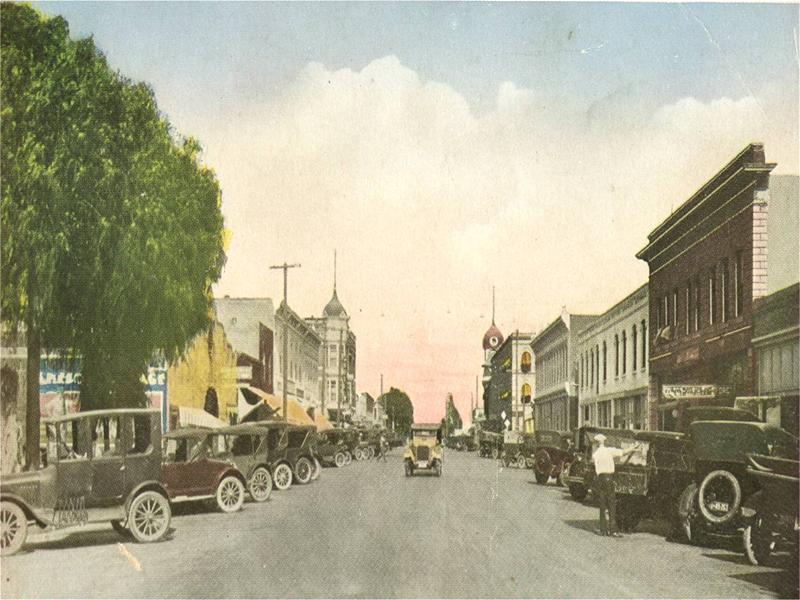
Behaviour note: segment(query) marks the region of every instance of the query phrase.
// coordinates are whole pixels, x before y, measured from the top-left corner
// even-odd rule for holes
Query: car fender
[[[134,498],[144,491],[155,491],[161,494],[169,500],[170,497],[166,488],[160,481],[147,481],[141,483],[129,493],[124,504],[126,516],[129,510],[130,505]]]
[[[42,511],[35,510],[29,505],[27,501],[20,496],[16,494],[8,492],[0,492],[0,500],[11,502],[18,505],[21,508],[28,519],[34,521],[41,527],[46,527],[51,521],[45,517]]]
[[[264,462],[260,462],[255,465],[251,468],[247,479],[249,480],[253,475],[257,469],[262,468],[266,469],[272,478],[273,472],[272,468],[269,463]]]
[[[240,480],[247,490],[247,481],[241,471],[235,468],[228,468],[219,474],[216,480],[215,490],[224,479],[229,476],[233,476]]]

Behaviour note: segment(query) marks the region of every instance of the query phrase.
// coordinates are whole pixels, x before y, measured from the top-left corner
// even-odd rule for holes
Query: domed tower
[[[483,338],[483,347],[485,355],[485,361],[487,364],[490,362],[491,358],[503,342],[504,340],[504,336],[496,325],[495,322],[495,297],[494,286],[493,289],[492,314],[492,320],[491,325],[484,335]]]

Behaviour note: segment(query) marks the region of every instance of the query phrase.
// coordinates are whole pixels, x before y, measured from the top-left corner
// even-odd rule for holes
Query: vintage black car
[[[503,434],[485,430],[481,430],[478,435],[478,446],[479,456],[484,457],[490,457],[494,459],[498,459],[501,456],[503,448]]]
[[[349,455],[347,430],[336,428],[318,433],[314,448],[315,452],[323,466],[329,466],[344,467],[347,463],[347,455]],[[357,450],[360,457],[360,449]]]
[[[91,411],[43,420],[47,435],[46,464],[41,470],[3,475],[0,485],[0,522],[3,528],[0,540],[0,554],[11,555],[21,549],[27,538],[29,525],[34,524],[44,530],[72,532],[90,523],[109,522],[117,532],[141,542],[152,542],[163,538],[169,529],[171,512],[166,490],[161,482],[161,435],[159,411],[146,409],[120,409]]]
[[[743,544],[746,556],[752,565],[764,565],[776,549],[781,545],[785,545],[792,549],[794,557],[793,564],[797,565],[799,525],[798,491],[800,487],[799,467],[800,461],[791,459],[757,454],[748,454],[747,473],[758,481],[761,489],[750,497],[743,507],[742,511],[746,524],[743,534]]]
[[[295,482],[305,484],[319,476],[318,462],[314,453],[314,440],[316,436],[316,425],[301,425],[289,424],[287,430],[286,458],[292,469]]]
[[[451,435],[446,438],[446,447],[458,451],[474,451],[475,445],[474,436],[467,434],[459,434],[457,435]]]
[[[217,430],[215,435],[224,437],[227,450],[227,456],[238,468],[247,480],[247,488],[252,499],[257,502],[264,502],[270,497],[273,486],[273,466],[275,455],[274,449],[278,446],[282,432],[281,428],[267,427],[250,423],[245,423]]]
[[[522,469],[529,467],[533,464],[533,457],[535,449],[535,439],[534,434],[510,431],[504,433],[503,448],[501,458],[505,466],[513,466]]]
[[[573,437],[572,433],[547,430],[537,430],[534,435],[533,455],[528,465],[533,468],[536,481],[540,484],[546,484],[552,476],[561,485],[567,486],[566,477],[570,465],[575,457]]]
[[[600,433],[606,436],[606,445],[619,448],[628,447],[633,441],[635,433],[631,430],[603,428],[591,426],[585,426],[577,429],[574,434],[574,458],[567,468],[566,473],[562,478],[566,483],[572,497],[581,502],[593,488],[595,474],[592,455],[596,447],[594,436]]]

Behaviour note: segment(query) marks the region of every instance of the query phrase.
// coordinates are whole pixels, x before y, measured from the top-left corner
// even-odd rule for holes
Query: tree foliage
[[[459,412],[454,403],[452,395],[448,395],[446,403],[446,412],[445,416],[442,420],[442,426],[446,435],[452,435],[457,430],[462,429],[463,423]]]
[[[383,394],[379,397],[378,401],[388,418],[389,428],[393,427],[395,431],[403,435],[407,435],[410,431],[411,425],[414,421],[413,413],[414,411],[412,402],[406,393],[399,389],[391,387],[388,393]]]
[[[212,283],[219,278],[224,261],[220,188],[213,172],[200,163],[200,146],[195,140],[179,138],[157,106],[151,89],[112,70],[91,39],[72,40],[63,18],[45,18],[24,4],[0,4],[2,32],[2,207],[2,309],[5,320],[23,321],[40,336],[42,346],[82,356],[81,408],[142,405],[144,398],[141,378],[155,353],[171,360],[180,354],[190,339],[209,324]]]

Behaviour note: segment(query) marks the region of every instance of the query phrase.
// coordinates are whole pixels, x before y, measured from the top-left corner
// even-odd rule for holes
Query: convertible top
[[[410,427],[414,431],[437,431],[441,429],[441,424],[435,423],[415,423]]]

